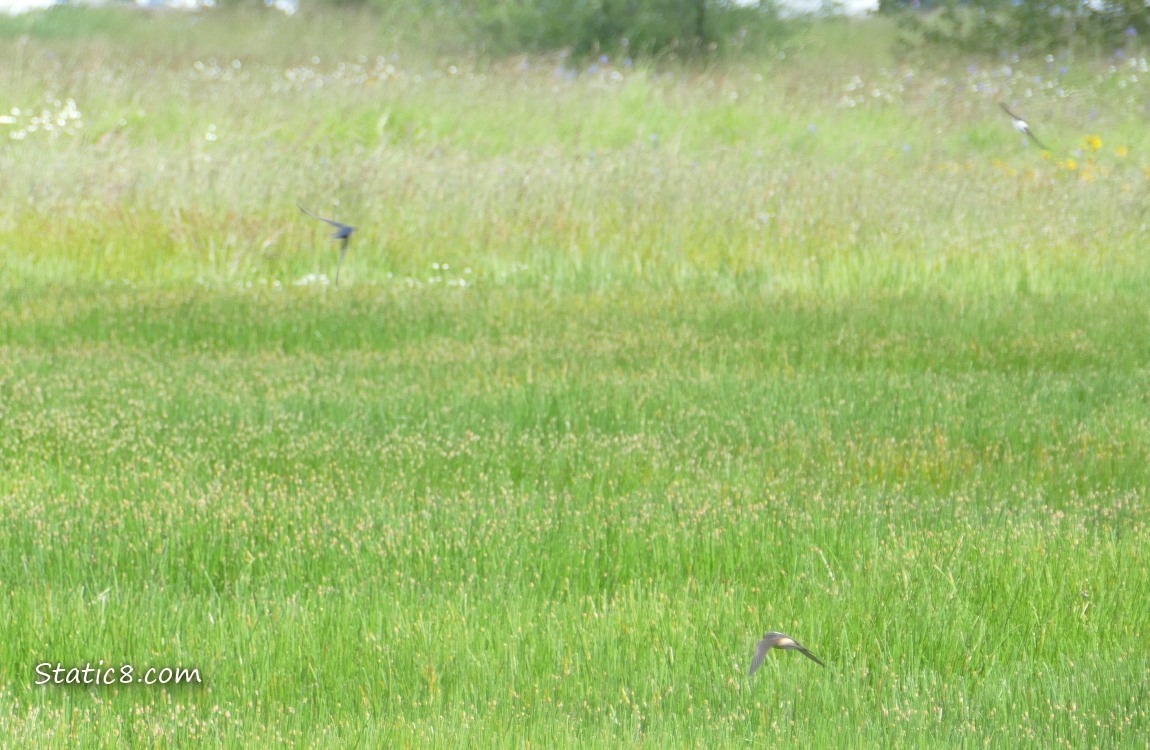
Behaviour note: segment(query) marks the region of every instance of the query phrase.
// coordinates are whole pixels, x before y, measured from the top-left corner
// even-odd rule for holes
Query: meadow
[[[497,59],[446,49],[369,13],[335,9],[290,17],[244,11],[187,15],[61,11],[0,21],[0,731],[9,747],[105,746],[512,747],[1146,747],[1150,731],[1150,509],[1150,278],[1145,239],[1150,188],[1150,71],[1136,47],[1106,56],[893,58],[883,21],[816,22],[775,52],[697,63],[542,56]],[[36,665],[100,663],[198,669],[203,682],[181,685],[37,685]],[[769,629],[794,635],[828,665],[778,651],[749,679],[754,643]],[[336,287],[337,245],[296,204],[358,227]],[[1025,115],[1051,152],[1026,144],[998,108],[1000,100]]]

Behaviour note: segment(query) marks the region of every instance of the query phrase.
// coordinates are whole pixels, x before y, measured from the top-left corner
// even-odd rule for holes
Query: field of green
[[[5,747],[601,747],[1146,747],[1150,731],[1150,213],[1150,71],[1137,49],[1107,57],[894,59],[882,22],[816,22],[774,53],[707,64],[429,53],[378,16],[354,13],[54,13],[0,19],[0,732]],[[96,666],[198,669],[197,685],[38,685],[37,665]],[[828,665],[776,650],[752,679],[747,674],[756,641],[769,629],[792,634]],[[296,205],[358,227],[336,286],[337,243]],[[1028,118],[1049,153],[1014,133],[999,101]]]

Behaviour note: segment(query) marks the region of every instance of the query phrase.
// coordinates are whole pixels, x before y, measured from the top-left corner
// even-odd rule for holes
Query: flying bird
[[[1035,135],[1026,121],[1019,117],[1009,110],[1005,104],[1000,102],[1000,106],[1011,118],[1014,129],[1030,138],[1041,149],[1049,151],[1050,149],[1043,144]]]
[[[757,645],[755,654],[752,661],[749,674],[753,676],[761,665],[770,649],[775,648],[798,651],[821,666],[826,667],[824,663],[806,648],[785,634],[777,632],[767,632]]]
[[[341,240],[340,254],[335,277],[335,285],[338,286],[340,270],[348,248],[349,239],[356,228],[336,221],[318,216],[297,204],[301,211],[312,218],[322,221],[334,227],[336,231],[330,237]]]

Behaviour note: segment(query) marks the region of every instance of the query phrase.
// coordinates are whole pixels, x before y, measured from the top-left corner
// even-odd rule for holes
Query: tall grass
[[[333,11],[303,19],[254,16],[49,16],[0,24],[0,113],[18,106],[0,151],[0,560],[0,728],[10,745],[457,746],[1145,746],[1146,711],[1148,386],[1147,281],[1142,245],[1146,138],[1125,98],[1143,91],[1141,64],[1076,61],[1049,77],[1044,62],[947,61],[927,70],[845,55],[838,25],[820,27],[785,56],[702,68],[604,63],[572,70],[563,58],[499,61],[423,56],[374,16]],[[36,664],[199,667],[201,686],[37,687]],[[751,680],[745,676],[756,639],[772,628],[791,633],[827,662],[827,670],[780,652]],[[334,245],[296,203],[359,227],[337,289]],[[1056,152],[1045,158],[1015,137],[996,105],[1018,105]],[[72,33],[85,18],[99,19],[99,34]]]

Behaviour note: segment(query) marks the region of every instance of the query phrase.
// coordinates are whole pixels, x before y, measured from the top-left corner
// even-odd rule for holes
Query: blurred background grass
[[[405,23],[381,10],[327,8],[290,17],[241,8],[195,15],[57,10],[0,25],[0,440],[0,728],[13,744],[490,746],[987,745],[1139,746],[1147,732],[1147,370],[1145,60],[1141,56],[893,55],[897,29],[887,20],[805,22],[750,55],[636,58],[556,53],[502,56],[436,35],[436,18]],[[35,688],[37,662],[119,664],[200,667],[201,687]],[[771,628],[791,632],[831,666],[773,658],[753,682],[744,677],[756,638]],[[336,290],[334,242],[295,203],[359,227]],[[997,102],[1021,111],[1052,150],[1044,155],[1012,131]]]
[[[63,21],[11,20],[3,75],[10,121],[2,158],[0,246],[7,282],[14,286],[54,280],[105,283],[287,284],[321,272],[332,276],[334,253],[320,226],[297,213],[296,202],[359,227],[345,278],[359,284],[428,283],[439,265],[471,270],[467,283],[523,283],[575,289],[630,287],[810,289],[821,294],[962,287],[985,292],[1031,284],[1047,292],[1100,272],[1119,284],[1139,275],[1147,182],[1142,112],[1128,105],[1145,86],[1141,57],[1120,64],[975,61],[923,66],[868,52],[895,31],[882,20],[828,22],[773,53],[704,66],[610,59],[578,62],[559,56],[490,60],[458,56],[434,57],[388,39],[386,24],[361,10],[297,17],[236,11],[217,17],[101,12],[103,34],[65,33],[86,23],[61,10]],[[1011,134],[997,103],[1002,99],[1022,111],[1053,150],[1046,158]]]

